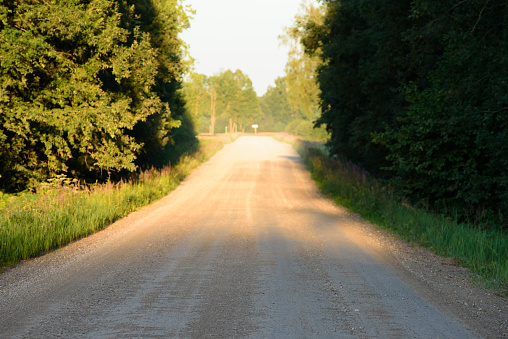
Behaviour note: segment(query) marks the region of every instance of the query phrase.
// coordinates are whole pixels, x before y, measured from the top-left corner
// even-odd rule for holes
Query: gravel
[[[343,208],[334,205],[319,193],[296,153],[289,146],[264,137],[242,137],[225,148],[191,175],[169,196],[120,220],[103,231],[41,257],[26,261],[0,275],[0,338],[41,338],[54,337],[113,338],[172,337],[199,338],[207,336],[225,337],[282,338],[332,337],[351,338],[444,338],[507,337],[508,302],[505,298],[475,283],[476,276],[452,260],[434,255],[427,249],[400,240],[383,230],[379,230]]]

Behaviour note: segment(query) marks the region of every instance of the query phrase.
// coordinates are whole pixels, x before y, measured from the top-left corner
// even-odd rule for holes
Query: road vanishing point
[[[26,262],[0,275],[0,338],[11,338],[343,338],[478,338],[468,326],[439,307],[429,296],[408,282],[404,273],[393,264],[389,254],[374,245],[357,226],[359,218],[328,200],[319,192],[297,153],[288,145],[267,137],[246,136],[227,145],[212,158],[197,169],[173,192],[161,200],[126,217],[100,232],[41,257]]]

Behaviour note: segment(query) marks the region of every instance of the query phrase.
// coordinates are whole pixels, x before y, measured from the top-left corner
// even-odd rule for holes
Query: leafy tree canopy
[[[181,43],[176,35],[188,22],[184,11],[175,1],[157,2],[146,1],[76,0],[59,0],[47,1],[18,0],[14,1],[0,1],[0,156],[3,160],[0,166],[0,186],[9,189],[23,189],[31,182],[41,181],[61,173],[80,178],[99,178],[105,173],[136,170],[136,159],[140,153],[153,151],[146,146],[155,138],[161,146],[172,138],[168,132],[182,123],[171,116],[170,109],[180,76],[185,67]],[[135,131],[141,124],[151,124],[151,138]],[[151,27],[144,23],[143,19],[150,22]]]
[[[321,62],[320,56],[321,52],[320,44],[313,34],[323,27],[324,9],[310,4],[303,3],[301,6],[301,13],[296,16],[292,26],[285,28],[285,33],[279,37],[280,42],[290,47],[285,71],[286,75],[285,80],[288,90],[288,100],[292,107],[293,111],[302,111],[308,120],[312,120],[318,111],[319,96],[320,92],[316,79],[317,74],[316,71]],[[303,48],[307,49],[305,54]]]
[[[317,69],[322,113],[317,124],[325,124],[331,135],[329,146],[333,155],[346,157],[388,178],[395,187],[416,202],[421,201],[440,210],[453,210],[458,217],[492,220],[506,224],[508,205],[508,153],[506,140],[508,140],[508,81],[508,1],[474,0],[468,1],[446,0],[391,1],[326,0],[323,24],[309,24],[311,16],[304,20],[301,39],[309,58],[320,48],[321,66]]]

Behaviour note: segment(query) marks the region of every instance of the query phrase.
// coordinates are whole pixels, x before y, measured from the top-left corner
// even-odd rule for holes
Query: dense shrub
[[[395,1],[325,0],[326,12],[324,25],[307,28],[307,38],[302,40],[311,55],[316,48],[322,48],[322,64],[317,75],[321,91],[321,115],[317,124],[325,124],[331,135],[328,145],[332,155],[349,158],[377,175],[389,179],[399,193],[432,208],[465,219],[507,226],[508,204],[508,41],[508,0],[493,1],[477,0],[466,1],[444,0]]]

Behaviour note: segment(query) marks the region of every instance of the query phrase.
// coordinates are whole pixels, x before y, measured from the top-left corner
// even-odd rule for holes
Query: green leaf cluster
[[[508,66],[508,1],[472,0],[468,1],[448,0],[439,1],[425,0],[410,1],[380,0],[325,0],[326,14],[322,25],[307,26],[302,42],[310,56],[317,47],[321,50],[321,66],[317,69],[322,113],[317,124],[325,124],[332,136],[328,145],[332,154],[346,157],[374,172],[388,178],[395,187],[416,202],[422,202],[437,209],[455,213],[460,218],[491,220],[505,225],[508,212]]]
[[[60,174],[94,181],[116,173],[135,170],[140,164],[137,159],[140,154],[152,152],[171,140],[170,130],[181,125],[169,112],[179,79],[185,66],[182,60],[181,44],[176,35],[186,23],[184,10],[178,7],[176,1],[154,2],[150,1],[76,0],[25,0],[5,1],[0,2],[0,159],[0,188],[18,190]]]
[[[397,185],[412,195],[417,195],[428,200],[432,204],[446,204],[474,211],[481,217],[486,213],[493,213],[505,223],[508,210],[508,46],[508,1],[482,1],[459,3],[455,1],[417,1],[411,7],[412,28],[405,32],[405,40],[411,48],[410,60],[413,67],[419,64],[419,77],[410,82],[405,83],[403,92],[410,104],[406,114],[399,119],[399,126],[395,129],[389,129],[380,135],[390,152],[389,158],[393,164],[390,169],[394,172]]]
[[[371,134],[383,131],[383,123],[391,124],[405,111],[407,104],[405,98],[399,91],[400,83],[413,74],[406,64],[406,55],[410,51],[401,38],[401,32],[408,28],[410,1],[379,1],[344,0],[344,1],[327,1],[324,25],[315,28],[311,35],[316,41],[307,46],[312,51],[313,46],[319,45],[322,51],[321,55],[322,63],[318,70],[318,80],[321,91],[321,116],[318,120],[318,125],[325,125],[331,134],[331,139],[328,145],[332,154],[344,156],[374,172],[378,172],[380,168],[387,165],[385,158],[388,153],[385,148],[373,142]]]

